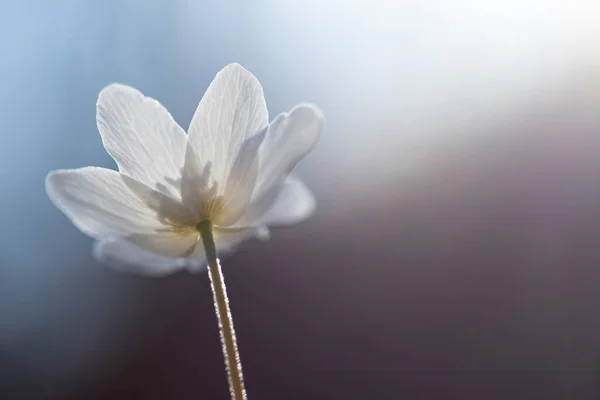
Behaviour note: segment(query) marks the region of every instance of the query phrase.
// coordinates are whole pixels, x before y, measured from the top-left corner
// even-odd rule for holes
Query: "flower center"
[[[227,205],[222,195],[218,195],[211,198],[204,203],[202,208],[203,208],[201,213],[202,217],[200,223],[201,223],[205,220],[214,221],[218,219],[219,215],[221,215],[225,209]]]

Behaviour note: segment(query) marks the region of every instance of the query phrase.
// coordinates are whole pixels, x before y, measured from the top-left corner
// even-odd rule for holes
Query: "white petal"
[[[131,178],[125,175],[120,174],[121,178],[130,190],[143,202],[151,209],[155,212],[155,216],[163,225],[172,226],[182,226],[189,225],[192,220],[191,215],[183,205],[181,200],[176,200],[171,197],[151,188],[146,185]]]
[[[106,237],[101,240],[96,242],[94,248],[94,255],[99,262],[106,264],[118,270],[133,273],[149,276],[160,277],[172,274],[183,269],[194,270],[199,270],[204,264],[203,259],[193,258],[171,258],[157,255],[147,250],[141,248],[137,246],[125,239],[116,237]]]
[[[176,198],[178,197],[178,181],[184,158],[185,146],[187,139],[184,131],[173,119],[167,110],[157,101],[144,95],[134,88],[119,84],[111,84],[101,91],[97,104],[97,123],[105,148],[115,160],[121,172],[151,187]]]
[[[225,191],[223,197],[225,202],[224,211],[222,214],[216,216],[214,223],[219,226],[224,227],[231,225],[238,220],[245,210],[250,200],[253,193],[258,172],[259,163],[258,152],[259,147],[264,139],[266,132],[266,127],[264,129],[244,142],[237,156],[227,180]]]
[[[221,228],[215,227],[213,231],[216,245],[219,256],[231,253],[236,250],[241,243],[252,238],[256,238],[264,240],[269,238],[269,229],[265,226],[256,226],[258,227],[239,228],[241,229],[231,228]]]
[[[315,211],[315,200],[312,193],[303,182],[293,176],[289,176],[283,184],[273,186],[259,198],[254,199],[248,208],[246,213],[236,224],[236,226],[254,225],[287,226],[299,223],[309,217]]]
[[[167,225],[167,221],[171,219],[178,220],[181,216],[181,210],[177,208],[177,204],[163,195],[115,171],[96,167],[86,167],[81,169],[69,170],[59,170],[51,172],[46,179],[46,189],[50,198],[59,209],[64,212],[75,225],[83,232],[90,236],[97,238],[109,235],[123,235],[135,233],[147,233],[162,229]]]
[[[239,64],[235,63],[226,66],[218,73],[210,85],[198,106],[192,120],[188,131],[189,137],[203,163],[212,162],[212,176],[221,185],[227,177],[240,148],[247,138],[264,128],[268,123],[268,114],[261,85],[256,78]]]
[[[259,196],[273,186],[284,180],[295,165],[313,149],[319,139],[324,123],[324,117],[320,110],[315,106],[307,104],[302,104],[295,107],[288,113],[282,113],[273,120],[269,126],[268,131],[261,147],[259,155],[260,159],[259,175],[256,183],[255,196]]]
[[[126,239],[140,247],[159,255],[172,258],[187,257],[193,252],[199,239],[199,232],[193,227],[175,230],[171,229],[160,232],[149,234],[135,234],[127,236]]]

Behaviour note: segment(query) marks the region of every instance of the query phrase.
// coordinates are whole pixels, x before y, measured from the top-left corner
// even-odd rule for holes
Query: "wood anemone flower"
[[[289,112],[280,114],[270,123],[261,85],[256,78],[238,63],[225,66],[216,76],[199,104],[186,134],[162,105],[131,87],[113,83],[101,91],[97,104],[97,124],[105,148],[117,163],[119,171],[96,167],[53,171],[46,177],[46,189],[50,198],[82,232],[96,239],[94,253],[100,261],[121,269],[154,276],[167,275],[182,269],[200,270],[208,263],[199,227],[209,222],[217,253],[230,251],[247,238],[268,236],[268,226],[294,224],[308,217],[314,209],[314,198],[305,185],[289,174],[295,164],[313,149],[321,133],[324,119],[319,109],[311,104],[299,104]]]

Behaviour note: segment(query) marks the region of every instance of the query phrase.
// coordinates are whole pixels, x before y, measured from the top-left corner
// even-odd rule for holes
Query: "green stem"
[[[210,220],[206,220],[201,222],[197,225],[205,250],[216,312],[218,319],[220,335],[227,373],[231,397],[232,400],[247,400],[243,379],[241,364],[236,339],[234,328],[227,295],[220,264],[217,256],[215,244],[212,232],[212,224]]]

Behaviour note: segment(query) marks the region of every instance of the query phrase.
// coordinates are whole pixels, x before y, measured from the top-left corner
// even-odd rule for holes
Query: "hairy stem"
[[[227,295],[220,264],[217,256],[215,244],[212,232],[212,224],[208,219],[201,222],[197,225],[204,247],[208,263],[208,268],[213,294],[215,309],[218,319],[220,335],[231,397],[232,400],[247,400],[244,384],[241,365],[234,328]]]

